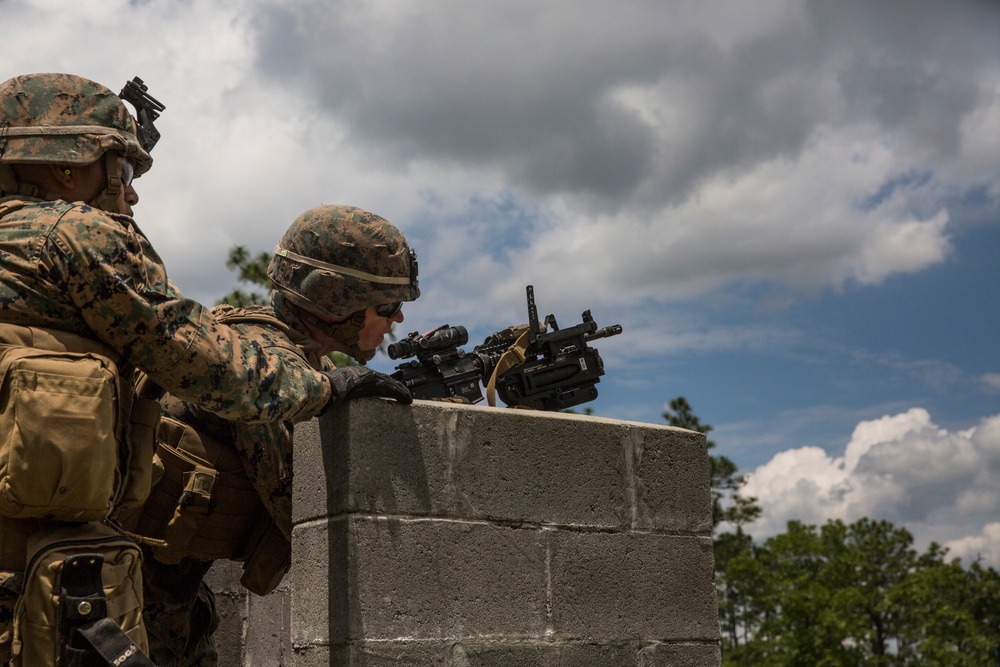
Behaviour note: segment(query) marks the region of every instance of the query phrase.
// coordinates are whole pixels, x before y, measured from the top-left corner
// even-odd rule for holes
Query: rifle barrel
[[[598,329],[592,333],[586,335],[584,340],[589,341],[621,334],[623,330],[621,324],[616,324]]]

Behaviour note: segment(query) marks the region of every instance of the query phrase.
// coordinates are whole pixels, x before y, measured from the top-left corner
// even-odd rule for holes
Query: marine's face
[[[362,351],[372,351],[377,349],[383,342],[385,335],[389,333],[393,323],[402,323],[404,317],[401,309],[391,317],[384,317],[377,315],[377,306],[371,306],[366,309],[366,317],[364,325],[359,333],[358,346]]]
[[[129,216],[133,216],[133,211],[132,206],[137,204],[139,200],[138,196],[131,183],[128,187],[123,189],[119,194],[118,201],[119,211]]]
[[[357,346],[361,351],[370,352],[377,350],[390,330],[393,323],[401,323],[404,318],[401,309],[390,317],[382,317],[377,314],[377,306],[371,306],[365,309],[365,321],[358,333]],[[337,323],[330,322],[328,327],[319,327],[307,322],[306,325],[313,339],[319,346],[319,354],[324,355],[334,351],[350,354],[349,350],[333,336],[332,329]]]

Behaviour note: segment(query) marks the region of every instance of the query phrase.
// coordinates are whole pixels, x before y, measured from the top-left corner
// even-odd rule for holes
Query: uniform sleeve
[[[55,228],[50,243],[53,265],[64,267],[63,281],[70,297],[93,333],[172,394],[194,403],[226,419],[256,422],[307,420],[320,412],[329,400],[330,386],[321,375],[283,350],[241,337],[236,330],[220,322],[204,306],[183,296],[168,279],[160,258],[128,217],[97,214],[90,209],[69,211]]]

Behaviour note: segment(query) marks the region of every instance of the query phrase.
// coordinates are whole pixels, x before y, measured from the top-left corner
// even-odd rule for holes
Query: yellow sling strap
[[[511,368],[525,362],[525,352],[530,342],[530,330],[528,324],[523,324],[510,327],[512,337],[516,336],[515,342],[502,354],[497,362],[486,386],[488,405],[492,407],[496,407],[496,381],[499,376]]]

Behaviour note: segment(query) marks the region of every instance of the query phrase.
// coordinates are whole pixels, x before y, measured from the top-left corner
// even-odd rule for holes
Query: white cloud
[[[986,418],[973,428],[952,433],[935,425],[924,408],[912,408],[906,412],[859,423],[841,455],[835,457],[816,447],[805,447],[782,452],[749,474],[745,494],[757,498],[763,509],[763,518],[749,529],[755,537],[764,538],[784,531],[787,520],[796,519],[819,525],[832,518],[851,522],[863,517],[889,520],[910,530],[922,546],[933,540],[951,546],[957,556],[968,558],[980,553],[992,565],[1000,564],[996,538],[1000,529],[993,521],[1000,498],[995,482],[1000,469],[1000,415]]]
[[[525,278],[545,281],[551,294],[567,294],[585,283],[594,307],[699,298],[735,284],[780,285],[787,293],[880,283],[893,274],[918,272],[943,261],[949,253],[950,216],[941,196],[996,182],[1000,164],[988,145],[998,117],[1000,66],[973,48],[982,30],[971,8],[957,18],[920,2],[908,14],[908,26],[924,35],[927,56],[894,39],[892,12],[852,4],[835,13],[792,0],[750,10],[738,2],[710,9],[696,3],[636,2],[626,10],[601,3],[474,3],[457,14],[448,2],[421,4],[244,0],[102,3],[100,11],[72,2],[3,0],[8,31],[6,73],[52,69],[75,71],[113,86],[139,73],[165,105],[156,169],[142,180],[138,216],[183,288],[196,296],[223,294],[225,252],[236,242],[268,250],[295,216],[315,204],[339,201],[368,206],[409,230],[426,229],[426,288],[433,295],[435,271],[446,265],[453,299],[466,305],[485,292],[518,305]],[[478,205],[504,199],[534,214],[513,224],[522,243],[512,249],[477,231]],[[945,87],[950,96],[911,96],[907,81]],[[115,35],[116,49],[84,48],[96,35]],[[920,78],[930,66],[949,73],[942,81]],[[875,51],[907,55],[882,61],[868,55]],[[962,140],[928,143],[928,133]],[[948,35],[959,33],[963,47],[955,48]],[[911,173],[930,174],[909,184]]]
[[[981,376],[980,379],[984,387],[993,392],[997,392],[1000,391],[1000,373],[988,373]]]
[[[985,525],[979,534],[966,536],[943,543],[949,550],[950,555],[961,558],[966,562],[979,559],[984,563],[996,567],[1000,562],[1000,523],[995,522]]]

